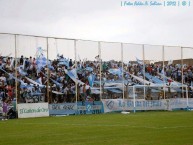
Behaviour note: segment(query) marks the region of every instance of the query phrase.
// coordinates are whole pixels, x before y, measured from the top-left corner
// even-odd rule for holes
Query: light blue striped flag
[[[38,58],[37,58],[36,62],[37,66],[37,69],[40,70],[47,65],[47,59],[43,56]]]

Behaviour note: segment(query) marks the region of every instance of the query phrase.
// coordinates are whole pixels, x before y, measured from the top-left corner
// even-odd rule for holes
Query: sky
[[[88,40],[131,43],[140,44],[167,45],[178,46],[184,46],[193,47],[193,1],[190,6],[136,6],[121,6],[121,2],[133,2],[136,0],[129,0],[125,1],[117,0],[0,0],[0,33],[10,33],[57,37]],[[92,57],[98,54],[98,43],[94,42],[90,42],[90,44],[85,44],[88,42],[82,42],[77,48],[78,54],[81,59],[91,55],[89,48],[92,48],[93,53]],[[65,42],[53,42],[50,54],[51,57],[56,54],[54,47],[58,47],[57,51],[65,53],[72,57],[75,53],[70,48],[73,48],[73,42],[69,40]],[[120,60],[121,57],[120,44],[103,44],[101,47],[102,51],[101,55],[106,59],[109,59],[107,53],[111,52],[111,57]],[[136,57],[143,58],[141,46],[126,44],[124,46],[125,50],[123,56],[126,62],[128,58],[133,59]],[[161,55],[151,55],[153,54],[159,54],[163,53],[162,48],[157,46],[153,47],[146,45],[145,48],[145,58],[156,59],[162,60],[163,56]],[[21,54],[24,53],[26,48],[32,48],[41,45],[43,40],[28,40],[24,38],[21,38],[20,44],[21,50],[17,53]],[[181,49],[175,47],[165,50],[165,59],[177,59],[181,57]],[[7,51],[3,44],[5,42],[1,35],[0,44],[0,53]],[[185,49],[183,55],[190,58],[193,51],[192,49]],[[180,3],[183,1],[189,2],[189,0],[172,0]],[[62,48],[62,44],[69,48],[67,49]],[[157,2],[162,2],[165,0],[154,0]],[[29,42],[30,43],[22,44],[22,43]],[[142,2],[146,1],[145,0],[140,0]],[[131,48],[128,50],[125,48]],[[30,55],[30,53],[25,55]]]

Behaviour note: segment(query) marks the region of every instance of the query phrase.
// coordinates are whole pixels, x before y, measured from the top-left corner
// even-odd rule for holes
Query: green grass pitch
[[[165,111],[161,112],[141,112],[126,114],[117,113],[94,115],[80,115],[76,116],[54,117],[39,118],[17,119],[4,121],[0,121],[0,145],[193,145],[193,111],[177,111],[169,112]]]

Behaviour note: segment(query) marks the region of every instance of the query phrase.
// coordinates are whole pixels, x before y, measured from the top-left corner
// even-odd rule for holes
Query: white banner
[[[135,106],[134,108],[134,103],[133,99],[104,99],[102,100],[104,108],[104,112],[120,111],[125,110],[135,110],[133,109],[138,110],[164,110],[169,109],[169,105],[167,100],[150,100],[146,101],[148,100],[136,99],[135,102]]]
[[[193,109],[193,98],[189,98],[191,99],[188,99],[188,107],[192,109]]]
[[[189,108],[193,109],[193,98],[187,98],[189,99],[185,98],[172,98],[174,99],[170,99],[170,105],[171,109],[186,108],[188,107]]]
[[[132,99],[124,99],[126,100],[120,99],[104,99],[102,100],[104,108],[104,112],[120,111],[125,110],[167,110],[178,109],[182,109],[193,108],[193,98],[189,98],[188,100],[185,98],[172,98],[174,99],[156,100],[150,100],[136,99],[135,102],[135,106],[134,104],[134,100]]]
[[[38,117],[42,117],[49,116],[49,114],[48,103],[26,103],[24,104],[18,104],[18,118],[23,118]]]
[[[175,99],[170,99],[170,105],[171,109],[185,108],[187,107],[187,99],[185,98],[173,98]],[[189,99],[190,103],[192,100],[193,99]]]

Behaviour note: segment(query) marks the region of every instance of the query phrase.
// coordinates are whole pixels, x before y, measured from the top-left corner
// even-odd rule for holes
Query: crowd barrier
[[[125,111],[133,112],[140,111],[152,111],[152,110],[156,111],[160,110],[164,111],[164,110],[168,111],[179,110],[192,110],[193,108],[193,98],[185,99],[187,98],[170,98],[172,99],[153,100],[135,99],[137,100],[131,99],[103,99],[102,101],[90,102],[85,102],[83,105],[82,102],[74,103],[61,103],[57,104],[39,103],[30,103],[18,104],[18,118],[42,117],[50,116],[75,115],[94,114],[109,113]]]

